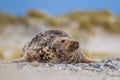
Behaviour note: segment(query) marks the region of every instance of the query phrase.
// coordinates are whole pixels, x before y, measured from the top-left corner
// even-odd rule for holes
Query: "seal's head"
[[[60,38],[56,38],[52,43],[52,47],[53,47],[58,51],[65,53],[68,53],[66,54],[74,52],[75,50],[79,48],[79,42],[70,38],[64,37],[58,37]]]

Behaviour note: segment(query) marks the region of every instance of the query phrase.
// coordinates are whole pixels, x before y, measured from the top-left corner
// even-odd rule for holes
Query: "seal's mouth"
[[[72,41],[72,45],[75,50],[79,48],[79,42],[77,41]]]
[[[70,44],[68,48],[67,48],[69,52],[73,52],[79,48],[79,42],[75,41],[71,41],[71,46]]]

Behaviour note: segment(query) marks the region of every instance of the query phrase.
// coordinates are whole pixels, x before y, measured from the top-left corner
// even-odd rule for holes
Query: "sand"
[[[110,58],[103,61],[99,63],[93,63],[85,64],[87,63],[71,64],[64,64],[66,63],[60,64],[44,63],[40,63],[38,67],[35,67],[31,65],[32,64],[28,62],[20,63],[4,63],[2,60],[0,63],[0,80],[119,80],[120,78],[120,58]]]

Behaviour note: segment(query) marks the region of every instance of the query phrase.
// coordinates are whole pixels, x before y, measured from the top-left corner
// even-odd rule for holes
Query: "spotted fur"
[[[31,62],[35,61],[47,63],[64,63],[62,62],[69,63],[77,63],[84,62],[88,63],[92,62],[96,62],[95,60],[89,59],[82,53],[79,47],[79,43],[71,37],[66,33],[62,31],[58,30],[50,30],[46,31],[42,33],[40,33],[37,35],[29,42],[23,47],[23,52],[20,59],[18,59],[11,62],[22,62],[27,61]]]

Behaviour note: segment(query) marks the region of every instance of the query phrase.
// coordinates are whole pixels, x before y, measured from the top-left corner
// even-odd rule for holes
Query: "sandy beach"
[[[40,63],[38,67],[35,67],[31,65],[32,64],[28,62],[20,63],[3,63],[3,61],[0,62],[0,80],[119,80],[120,78],[120,58],[110,58],[103,61],[99,63],[93,63],[85,64],[87,63],[71,64],[58,64],[44,63]]]

